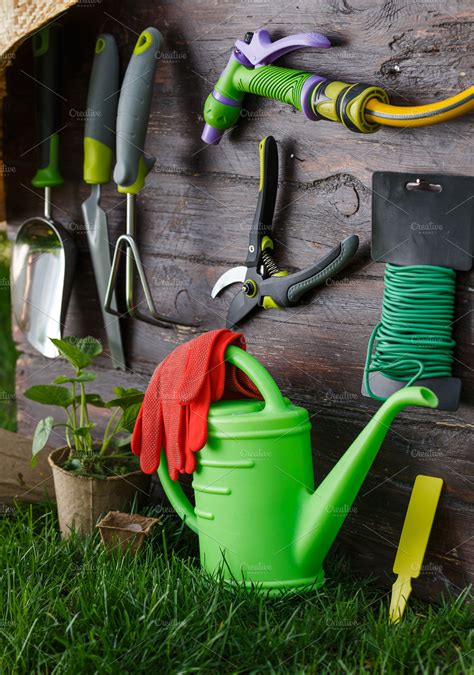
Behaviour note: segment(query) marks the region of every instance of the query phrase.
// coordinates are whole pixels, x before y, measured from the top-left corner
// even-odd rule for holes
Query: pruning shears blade
[[[216,282],[211,292],[211,297],[214,298],[226,287],[234,283],[238,282],[242,283],[245,281],[247,274],[247,266],[237,266],[223,273]]]
[[[226,323],[226,328],[234,328],[238,323],[258,306],[258,297],[250,297],[246,294],[240,291],[233,299],[229,307]]]

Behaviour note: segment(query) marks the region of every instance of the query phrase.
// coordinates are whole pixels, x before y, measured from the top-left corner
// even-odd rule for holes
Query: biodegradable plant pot
[[[148,496],[150,476],[138,470],[123,475],[100,478],[76,475],[61,467],[66,460],[69,452],[69,448],[60,448],[53,451],[47,459],[52,469],[58,511],[59,525],[62,537],[68,539],[73,529],[84,535],[92,532],[99,518],[111,510],[123,511],[129,508],[132,502],[136,496],[139,505],[143,503]]]
[[[154,526],[162,520],[161,518],[155,518],[147,517],[135,514],[122,513],[118,511],[110,511],[96,526],[100,531],[102,541],[105,547],[110,550],[119,550],[124,552],[128,550],[135,554],[141,547]]]

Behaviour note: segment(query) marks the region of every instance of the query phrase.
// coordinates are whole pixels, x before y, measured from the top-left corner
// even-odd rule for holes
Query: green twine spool
[[[456,344],[452,337],[452,324],[454,316],[454,306],[456,282],[456,272],[450,268],[435,266],[398,266],[388,263],[385,272],[385,286],[381,321],[375,326],[369,341],[364,372],[366,390],[371,397],[380,401],[386,400],[372,393],[369,382],[369,373],[378,371],[388,378],[405,382],[408,387],[420,378],[452,377],[453,350]]]

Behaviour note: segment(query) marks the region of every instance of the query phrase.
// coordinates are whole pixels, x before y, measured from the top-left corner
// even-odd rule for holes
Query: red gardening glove
[[[175,480],[178,475],[178,471],[184,467],[184,454],[182,434],[183,409],[180,405],[176,391],[180,380],[184,372],[187,360],[187,353],[190,343],[186,343],[176,349],[157,367],[148,386],[134,429],[132,437],[132,450],[134,454],[140,456],[140,464],[143,471],[150,474],[155,472],[159,465],[162,446],[166,448],[170,475]]]
[[[132,440],[132,451],[141,457],[141,468],[148,473],[153,473],[159,465],[161,448],[164,444],[167,457],[170,476],[175,480],[179,472],[192,472],[195,467],[195,458],[193,453],[202,448],[207,438],[207,418],[211,397],[215,400],[221,397],[224,386],[225,374],[223,355],[228,344],[239,340],[240,336],[227,330],[210,332],[174,350],[156,370],[145,396],[137,421]]]
[[[246,345],[243,335],[225,329],[205,334],[208,340],[196,340],[192,341],[188,358],[190,362],[195,360],[199,364],[197,373],[193,373],[192,379],[187,372],[180,391],[181,403],[189,405],[189,413],[186,418],[188,425],[185,452],[185,473],[191,473],[195,470],[196,462],[195,454],[204,446],[207,440],[208,422],[208,414],[211,401],[217,401],[222,398],[226,383],[227,370],[225,360],[225,351],[230,344],[235,344],[245,349]],[[248,396],[258,396],[258,392],[252,382],[252,387],[239,386],[236,390]]]
[[[146,473],[153,473],[159,465],[161,449],[165,449],[170,477],[175,481],[180,473],[192,473],[195,467],[195,453],[203,447],[207,439],[207,419],[211,400],[221,400],[225,388],[227,394],[238,393],[245,396],[260,396],[253,384],[244,374],[225,364],[224,355],[228,344],[238,343],[242,348],[246,347],[243,336],[228,330],[223,329],[207,333],[175,349],[156,369],[148,388],[134,430],[132,440],[132,451],[139,456],[142,470]]]

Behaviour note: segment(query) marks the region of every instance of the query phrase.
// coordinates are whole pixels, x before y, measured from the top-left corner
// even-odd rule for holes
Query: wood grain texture
[[[37,457],[38,461],[34,469],[31,465],[31,438],[0,428],[0,458],[3,466],[0,478],[0,514],[4,514],[14,501],[21,500],[32,502],[37,502],[55,498],[55,493],[52,473],[48,461],[48,455],[52,448],[47,446],[43,453]]]
[[[243,261],[258,185],[258,141],[269,132],[279,141],[281,180],[275,222],[278,261],[291,270],[304,267],[328,252],[341,238],[356,232],[363,242],[355,260],[340,278],[306,297],[299,307],[285,312],[261,312],[243,326],[251,352],[267,366],[285,394],[311,411],[317,481],[326,474],[375,411],[378,404],[359,395],[368,337],[381,312],[384,266],[370,261],[371,175],[374,170],[413,170],[471,174],[472,170],[472,117],[428,129],[384,129],[369,137],[350,133],[339,125],[310,122],[284,104],[247,97],[240,126],[225,137],[219,147],[205,147],[200,140],[203,101],[225,65],[234,40],[264,24],[274,37],[313,30],[327,34],[336,46],[327,51],[302,50],[282,59],[283,63],[337,79],[370,82],[387,88],[394,103],[424,102],[454,94],[474,81],[473,36],[474,8],[469,0],[386,1],[212,2],[107,1],[76,6],[62,19],[67,31],[65,129],[61,134],[65,186],[54,192],[55,216],[73,232],[81,253],[65,333],[104,337],[79,206],[89,191],[81,181],[83,118],[94,40],[101,30],[116,34],[124,69],[138,33],[147,25],[157,25],[166,37],[166,46],[157,70],[147,149],[158,161],[138,202],[139,243],[159,310],[177,320],[194,319],[197,328],[160,329],[129,320],[122,322],[130,373],[116,375],[106,355],[100,360],[98,388],[105,393],[116,383],[145,387],[154,367],[177,345],[202,331],[222,327],[233,289],[214,302],[209,296],[213,283],[224,270]],[[463,403],[455,414],[411,409],[398,416],[337,542],[358,569],[376,574],[385,590],[392,584],[391,569],[414,477],[421,472],[443,477],[445,484],[425,566],[413,592],[434,599],[446,586],[455,592],[474,578],[473,485],[474,385],[472,323],[473,273],[458,276],[455,374],[463,379]],[[23,219],[41,210],[41,199],[28,187],[36,159],[32,118],[33,82],[21,72],[32,72],[31,56],[25,45],[10,68],[5,113],[5,157],[17,171],[7,179],[9,221],[12,235]],[[61,365],[36,355],[17,331],[21,355],[17,377],[20,431],[30,434],[43,410],[20,396],[25,387],[60,373]],[[111,245],[124,229],[125,204],[112,185],[104,189],[103,207],[108,211]]]

